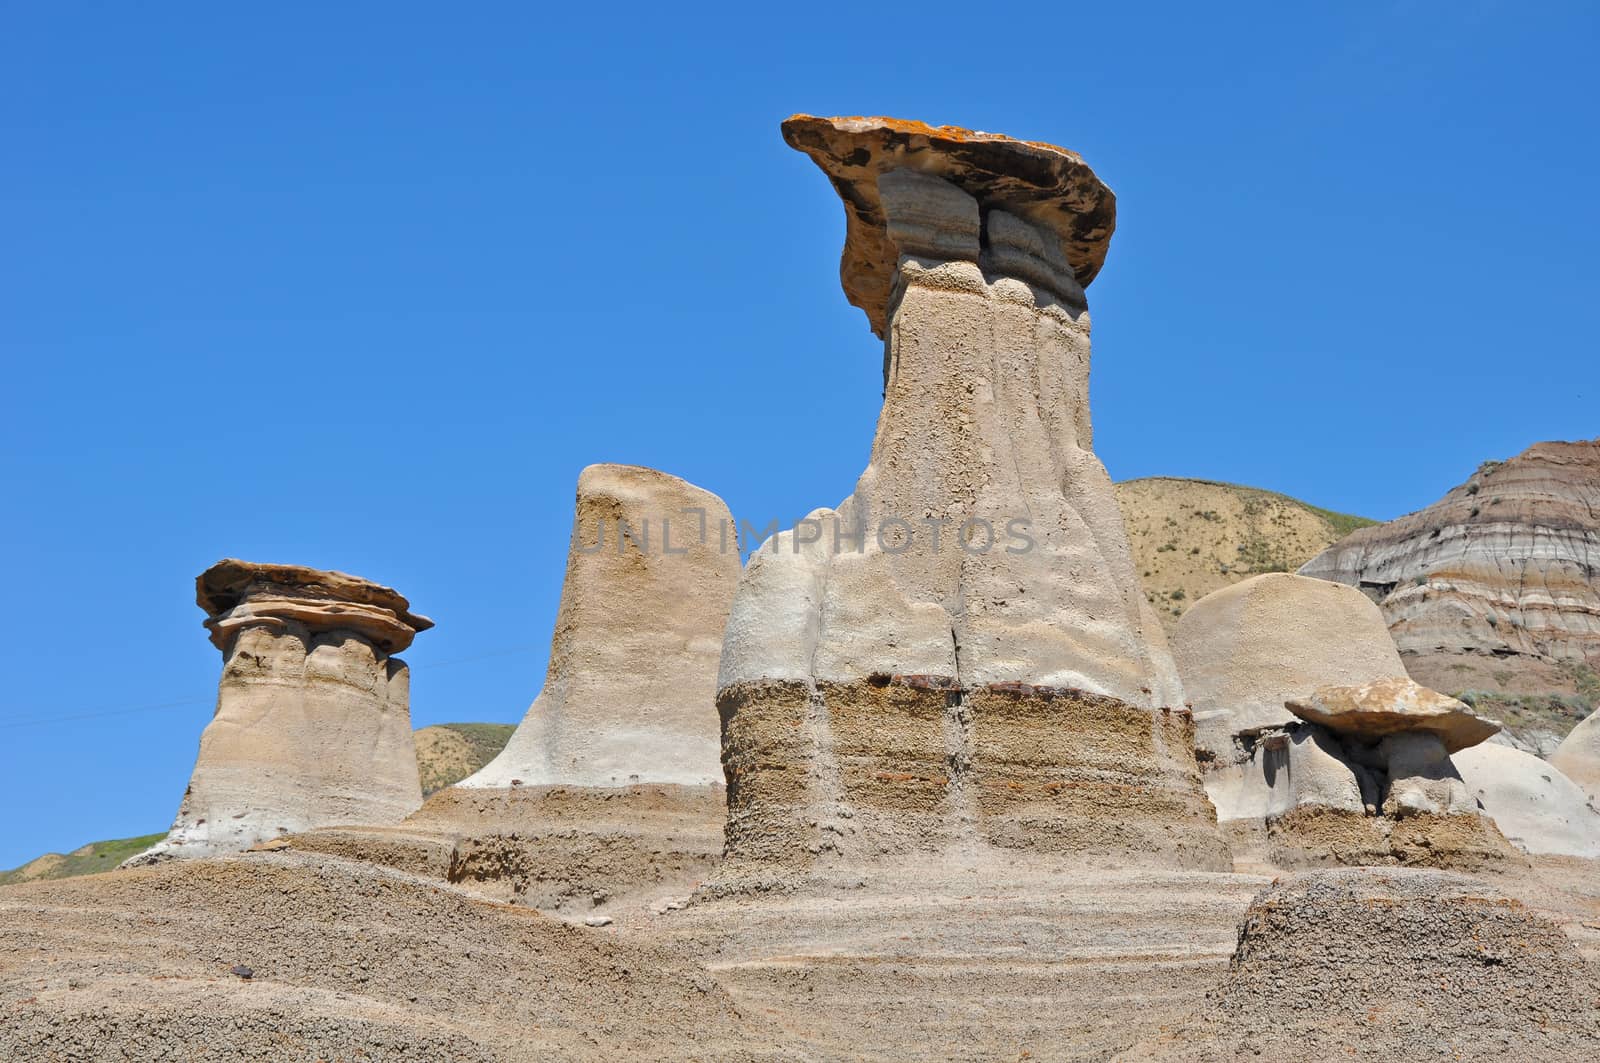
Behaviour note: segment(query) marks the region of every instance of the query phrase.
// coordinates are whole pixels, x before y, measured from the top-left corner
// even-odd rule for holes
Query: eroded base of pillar
[[[1369,815],[1346,809],[1303,806],[1266,821],[1266,856],[1277,868],[1294,869],[1341,866],[1399,866],[1474,871],[1528,867],[1528,860],[1506,840],[1490,818],[1477,814],[1445,814],[1419,813],[1396,818]]]
[[[1192,721],[1186,712],[1142,710],[1112,697],[1009,683],[964,690],[942,676],[876,676],[852,682],[763,681],[731,684],[719,693],[729,800],[726,867],[718,872],[716,886],[731,889],[785,888],[814,875],[825,878],[935,854],[1004,859],[1007,851],[1071,856],[1075,862],[1230,870],[1232,860],[1194,766]]]

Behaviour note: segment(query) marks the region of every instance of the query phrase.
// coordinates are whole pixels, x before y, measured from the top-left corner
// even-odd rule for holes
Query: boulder
[[[201,737],[199,756],[168,838],[126,862],[135,866],[178,857],[202,857],[242,850],[276,835],[335,824],[397,824],[422,803],[409,710],[409,670],[397,654],[433,622],[410,611],[409,602],[394,590],[353,576],[292,565],[259,564],[230,559],[219,562],[197,578],[197,602],[208,615],[205,624],[224,659],[216,711]]]
[[[1600,801],[1600,711],[1584,719],[1565,737],[1549,759],[1552,764],[1596,801]]]
[[[1501,730],[1501,723],[1479,716],[1464,702],[1421,686],[1405,677],[1393,677],[1352,686],[1322,686],[1304,696],[1288,699],[1285,706],[1298,717],[1345,735],[1373,743],[1400,734],[1429,733],[1438,738],[1447,754],[1481,743]]]
[[[1328,684],[1357,684],[1406,674],[1377,607],[1355,589],[1278,572],[1254,577],[1206,595],[1179,620],[1173,650],[1183,685],[1196,717],[1197,744],[1207,756],[1229,761],[1235,757],[1234,735],[1287,723],[1294,718],[1284,703]]]
[[[885,338],[885,395],[870,462],[850,498],[769,539],[750,559],[730,615],[718,682],[729,799],[729,873],[764,868],[780,878],[819,867],[905,854],[1048,846],[1226,867],[1227,857],[1196,775],[1189,719],[1160,626],[1142,597],[1111,483],[1093,450],[1088,404],[1089,324],[1083,289],[1112,224],[1111,197],[1076,156],[1047,146],[887,119],[797,118],[785,123],[785,137],[819,163],[845,202],[849,221],[842,273],[847,293]]]
[[[1587,794],[1553,764],[1516,749],[1494,743],[1485,743],[1454,754],[1451,758],[1467,789],[1510,842],[1529,854],[1600,858],[1600,814]]]

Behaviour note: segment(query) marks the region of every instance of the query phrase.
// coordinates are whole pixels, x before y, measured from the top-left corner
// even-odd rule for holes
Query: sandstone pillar
[[[408,601],[393,590],[353,576],[303,567],[223,560],[197,578],[197,601],[224,661],[215,715],[202,735],[196,766],[169,837],[129,863],[139,864],[177,857],[202,857],[240,850],[277,835],[326,825],[397,823],[420,806],[421,798],[409,713],[409,671],[396,654],[433,622],[410,611]]]
[[[784,124],[785,138],[824,169],[845,201],[848,231],[841,272],[846,292],[885,341],[885,398],[869,464],[850,499],[767,542],[750,561],[730,616],[718,685],[730,803],[728,845],[733,864],[793,872],[824,862],[925,853],[950,847],[1075,852],[1226,867],[1226,850],[1198,781],[1188,715],[1161,629],[1143,600],[1109,477],[1093,452],[1088,405],[1089,323],[1083,288],[1100,266],[1114,221],[1114,196],[1076,155],[1050,146],[890,119],[821,119],[798,115]]]
[[[676,477],[645,467],[603,464],[584,468],[579,480],[566,572],[544,687],[504,750],[484,768],[458,785],[470,788],[558,785],[617,787],[643,783],[701,786],[721,783],[718,724],[714,709],[715,679],[723,629],[740,569],[740,556],[731,515],[720,497]]]
[[[496,885],[516,901],[547,909],[588,908],[641,891],[653,896],[688,893],[721,855],[725,806],[715,688],[722,636],[742,564],[732,517],[720,497],[674,476],[644,467],[600,463],[584,469],[579,478],[566,570],[544,686],[504,750],[478,773],[432,796],[408,825],[454,836],[447,875],[453,880]]]

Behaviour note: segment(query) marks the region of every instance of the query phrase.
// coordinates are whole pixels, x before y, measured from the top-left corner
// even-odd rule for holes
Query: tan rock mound
[[[1586,793],[1560,771],[1556,765],[1509,746],[1488,742],[1454,754],[1450,757],[1466,787],[1503,834],[1520,849],[1531,854],[1600,859],[1600,815]]]
[[[1575,693],[1600,665],[1600,587],[1593,560],[1600,555],[1600,439],[1586,441],[1538,443],[1506,462],[1489,462],[1434,504],[1391,522],[1357,531],[1302,566],[1300,573],[1359,587],[1379,603],[1412,677],[1438,690],[1476,690],[1528,694]]]
[[[761,1016],[742,1011],[704,971],[665,948],[616,940],[611,933],[565,924],[532,911],[479,902],[391,871],[327,858],[253,854],[243,858],[175,863],[118,874],[8,888],[0,893],[0,921],[8,928],[0,964],[0,1058],[18,1061],[72,1059],[519,1061],[537,1059],[696,1058],[715,1059],[794,1058]]]
[[[1596,712],[1577,725],[1550,757],[1550,762],[1580,787],[1593,799],[1600,803],[1600,712]]]
[[[1328,582],[1280,573],[1260,575],[1207,595],[1180,619],[1173,648],[1184,689],[1196,716],[1197,743],[1204,753],[1225,763],[1235,759],[1235,735],[1289,723],[1294,718],[1284,704],[1327,684],[1352,685],[1406,674],[1379,611],[1360,592]]]
[[[276,835],[328,825],[397,823],[422,803],[409,709],[409,670],[397,654],[433,622],[411,612],[407,600],[392,589],[349,575],[294,566],[258,564],[229,559],[217,563],[197,578],[197,602],[208,614],[206,625],[224,660],[214,718],[202,734],[196,766],[168,838],[128,862],[137,865],[177,857],[200,857],[241,850]]]
[[[303,833],[287,841],[293,849],[353,857],[465,884],[485,895],[550,909],[591,911],[647,895],[688,895],[722,852],[725,811],[715,681],[723,629],[740,570],[738,543],[727,506],[714,495],[666,473],[634,466],[594,465],[580,475],[565,579],[544,688],[502,750],[476,773],[430,796],[426,805],[397,829],[344,828]]]
[[[1395,677],[1352,686],[1321,686],[1305,697],[1288,699],[1285,707],[1301,718],[1341,734],[1373,742],[1404,733],[1425,733],[1438,737],[1446,752],[1453,753],[1487,740],[1502,729],[1499,722],[1479,716],[1465,703],[1422,686],[1405,677]]]
[[[714,711],[716,675],[722,635],[740,571],[739,549],[728,508],[717,496],[676,477],[639,466],[592,465],[580,474],[565,578],[544,687],[506,747],[487,766],[458,785],[473,788],[531,785],[624,786],[639,783],[708,785],[722,782],[718,722]]]
[[[838,510],[821,510],[762,545],[746,570],[729,620],[719,683],[730,806],[728,848],[734,864],[784,874],[911,853],[1048,844],[1071,850],[1223,866],[1227,858],[1197,779],[1181,693],[1159,625],[1142,598],[1111,484],[1093,450],[1088,404],[1089,337],[1081,275],[1066,233],[1109,235],[1108,198],[1071,191],[1102,188],[1074,155],[990,135],[969,142],[913,123],[801,117],[786,123],[786,136],[825,169],[848,204],[845,286],[858,305],[886,316],[886,393],[869,466]]]
[[[1198,1015],[1116,1058],[1123,1060],[1231,1061],[1245,1058],[1288,1063],[1311,1059],[1403,1060],[1441,1057],[1474,1061],[1518,1059],[1596,1060],[1600,1052],[1600,981],[1559,927],[1475,878],[1433,871],[1353,869],[1302,874],[1277,881],[1257,898],[1246,915],[1228,973]]]

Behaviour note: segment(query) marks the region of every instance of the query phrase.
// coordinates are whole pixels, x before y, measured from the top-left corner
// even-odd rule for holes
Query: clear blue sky
[[[439,624],[412,648],[414,721],[518,720],[539,688],[559,590],[575,475],[589,461],[648,463],[713,489],[758,525],[843,498],[866,460],[879,398],[880,348],[836,281],[843,212],[824,178],[777,135],[789,112],[891,114],[1048,140],[1079,150],[1119,195],[1120,226],[1090,300],[1095,321],[1093,397],[1099,452],[1114,476],[1193,475],[1274,488],[1332,508],[1386,518],[1428,503],[1478,465],[1540,440],[1598,434],[1595,327],[1600,32],[1588,4],[1057,5],[1010,13],[969,5],[689,9],[685,6],[387,4],[0,5],[0,337],[4,582],[0,766],[10,790],[0,821],[0,867],[90,840],[166,829],[183,790],[220,670],[191,593],[193,576],[222,555],[338,568],[396,585]]]

